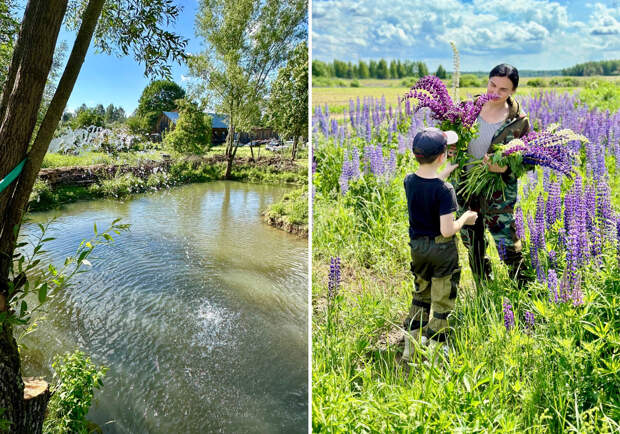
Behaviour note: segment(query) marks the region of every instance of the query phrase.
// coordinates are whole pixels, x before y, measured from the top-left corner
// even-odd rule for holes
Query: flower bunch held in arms
[[[557,172],[570,177],[573,172],[573,155],[571,149],[567,144],[576,141],[587,142],[587,138],[568,129],[555,132],[551,129],[543,132],[532,132],[519,139],[515,139],[504,145],[495,146],[489,162],[501,166],[508,166],[509,170],[518,178],[530,167],[535,166],[547,167]],[[466,201],[473,195],[479,195],[489,199],[494,192],[500,191],[503,193],[506,187],[502,174],[490,172],[486,164],[479,162],[468,172],[468,176],[459,193]]]
[[[477,133],[477,127],[476,120],[483,106],[486,102],[497,97],[491,94],[485,94],[477,98],[476,102],[468,100],[455,104],[451,98],[444,83],[437,76],[425,76],[416,83],[404,97],[406,99],[412,98],[417,100],[416,111],[424,107],[429,108],[432,114],[432,118],[440,121],[439,129],[455,131],[459,137],[456,147],[456,157],[455,161],[461,169],[469,162],[468,145],[475,137]],[[458,170],[453,172],[458,179]]]

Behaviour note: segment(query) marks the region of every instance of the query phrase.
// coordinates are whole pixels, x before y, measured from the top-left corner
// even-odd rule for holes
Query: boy
[[[415,287],[409,315],[404,324],[407,334],[422,333],[425,341],[445,342],[448,325],[447,319],[454,306],[460,275],[455,234],[461,230],[464,225],[474,225],[478,214],[473,211],[466,211],[458,220],[454,220],[454,213],[457,209],[457,201],[453,186],[444,181],[457,166],[449,163],[441,173],[437,173],[438,168],[447,160],[447,145],[457,143],[458,135],[452,131],[442,131],[436,128],[427,128],[415,135],[412,148],[416,159],[420,165],[416,173],[405,176],[404,183],[408,205],[410,245],[412,257],[411,270],[415,277]],[[411,354],[410,339],[406,334],[403,360],[408,360]]]

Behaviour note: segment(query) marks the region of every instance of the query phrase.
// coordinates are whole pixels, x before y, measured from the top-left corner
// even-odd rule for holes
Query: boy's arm
[[[477,218],[477,213],[468,209],[458,220],[454,220],[454,213],[445,214],[440,216],[440,231],[442,235],[447,238],[452,236],[461,230],[464,225],[473,225]]]

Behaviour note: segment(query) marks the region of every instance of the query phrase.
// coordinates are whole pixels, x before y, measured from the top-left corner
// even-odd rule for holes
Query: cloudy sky
[[[432,71],[440,64],[452,71],[452,52],[448,41],[454,41],[459,49],[462,71],[488,70],[500,62],[512,63],[520,69],[559,69],[587,61],[620,58],[620,0],[606,0],[594,2],[566,0],[550,1],[542,0],[312,0],[312,58],[327,61],[335,59],[356,62],[360,60],[379,59],[424,60]]]

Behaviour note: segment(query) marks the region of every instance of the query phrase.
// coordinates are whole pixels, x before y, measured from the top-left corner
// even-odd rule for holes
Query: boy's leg
[[[414,276],[414,288],[412,296],[412,301],[408,315],[403,324],[405,330],[417,330],[424,327],[428,321],[431,304],[431,287],[430,276],[432,276],[429,262],[423,257],[425,252],[428,248],[429,242],[427,239],[412,240],[411,247],[412,260],[411,265],[411,271]]]
[[[446,336],[448,331],[448,317],[454,308],[460,276],[460,268],[458,265],[458,252],[454,238],[446,243],[436,244],[434,250],[433,255],[435,260],[434,275],[431,280],[431,314],[427,325],[424,332],[426,337],[442,342],[446,340]]]

